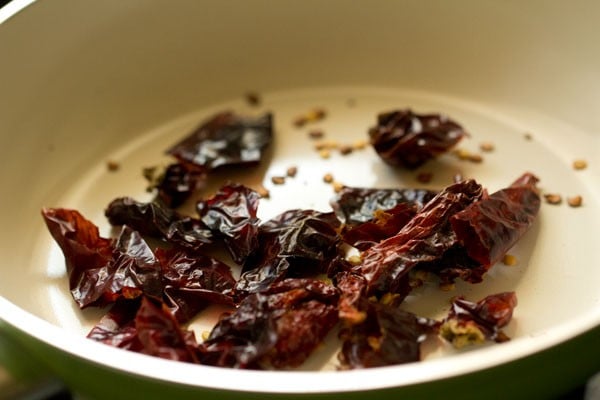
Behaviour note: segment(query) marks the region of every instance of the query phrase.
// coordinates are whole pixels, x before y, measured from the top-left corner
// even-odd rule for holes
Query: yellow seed
[[[339,182],[333,182],[333,188],[335,193],[339,193],[345,186],[345,185]]]
[[[495,148],[493,143],[489,142],[482,142],[480,145],[480,147],[481,151],[488,152],[490,152],[494,150]]]
[[[204,341],[208,340],[208,339],[210,336],[210,331],[202,331],[201,333],[201,337]]]
[[[297,173],[297,167],[293,166],[292,166],[287,169],[286,174],[289,177],[295,177]]]
[[[347,155],[353,152],[353,147],[349,145],[343,145],[339,147],[339,150],[342,155]]]
[[[576,196],[568,197],[567,200],[568,205],[572,207],[580,207],[582,204],[582,200],[583,202],[582,196],[578,195]]]
[[[453,283],[441,283],[440,286],[439,286],[442,291],[453,291],[455,288],[455,284]]]
[[[334,180],[334,178],[332,174],[328,173],[323,176],[323,181],[326,183],[332,183]]]
[[[285,177],[281,176],[275,176],[271,178],[272,183],[277,185],[281,185],[285,183]]]
[[[505,254],[502,261],[504,265],[509,266],[513,266],[517,265],[518,261],[516,257],[510,254]]]
[[[366,148],[368,144],[368,141],[364,139],[360,139],[360,140],[355,141],[352,145],[355,150],[361,150]]]
[[[587,166],[587,162],[584,160],[580,159],[573,161],[573,168],[576,170],[582,170],[586,168]]]
[[[319,156],[324,159],[326,159],[330,158],[331,154],[329,150],[325,149],[323,149],[319,151]]]
[[[558,194],[551,193],[549,194],[544,194],[544,197],[546,201],[548,204],[557,205],[562,203],[562,197]]]

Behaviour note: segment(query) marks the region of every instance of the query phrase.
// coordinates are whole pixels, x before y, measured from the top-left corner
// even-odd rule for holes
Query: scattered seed
[[[416,177],[417,181],[421,183],[430,183],[433,177],[433,173],[431,172],[419,172]]]
[[[479,163],[483,161],[483,157],[480,155],[469,151],[464,149],[458,149],[453,152],[453,153],[458,159],[472,162]]]
[[[343,155],[347,155],[353,152],[353,147],[349,145],[342,145],[339,149],[340,153]]]
[[[325,118],[327,113],[324,109],[320,108],[316,108],[309,111],[303,115],[298,116],[294,119],[293,124],[297,127],[301,127],[305,125],[310,122],[316,122]]]
[[[544,194],[544,197],[546,201],[548,204],[557,205],[562,203],[562,198],[559,194],[555,194],[554,193],[550,194]]]
[[[251,106],[259,106],[261,103],[261,99],[259,94],[255,92],[247,92],[245,96],[246,102]]]
[[[345,185],[339,182],[333,182],[333,184],[332,185],[335,193],[339,193],[345,186]]]
[[[306,116],[307,120],[311,122],[321,120],[325,118],[327,113],[324,109],[320,108],[315,108],[307,113]]]
[[[494,144],[490,142],[482,142],[479,147],[480,147],[480,150],[486,152],[492,152],[495,148]]]
[[[201,338],[205,341],[209,339],[210,335],[210,331],[202,331],[201,334]]]
[[[324,137],[325,135],[323,131],[321,130],[313,130],[308,132],[308,134],[311,139],[320,139]]]
[[[292,166],[287,169],[286,174],[289,177],[295,177],[297,173],[297,167],[293,166]]]
[[[516,257],[510,254],[505,254],[502,260],[503,264],[507,266],[513,266],[517,265],[518,261]]]
[[[328,149],[323,149],[319,151],[319,156],[324,159],[326,159],[330,158],[331,153],[330,152]]]
[[[525,133],[524,135],[524,139],[528,141],[530,141],[534,138],[533,137],[530,133]]]
[[[445,282],[447,283],[440,283],[440,286],[439,286],[442,291],[451,291],[455,290],[456,285],[453,283],[449,283]]]
[[[326,183],[332,183],[334,180],[334,178],[332,174],[328,173],[323,176],[323,181]]]
[[[273,176],[271,179],[272,183],[277,185],[281,185],[285,183],[285,177],[283,176]]]
[[[368,144],[368,141],[364,139],[362,139],[355,141],[352,146],[356,150],[361,150],[366,148]]]
[[[586,168],[587,166],[587,162],[584,160],[580,159],[573,161],[573,168],[576,170],[582,170]]]
[[[263,198],[269,198],[270,196],[270,192],[264,186],[260,185],[256,190],[260,197]]]
[[[578,195],[575,196],[569,197],[568,196],[567,201],[568,205],[572,207],[580,207],[582,204],[582,200],[583,202],[582,196]]]
[[[108,171],[114,172],[120,169],[120,165],[118,162],[110,160],[111,161],[107,161],[107,167]]]

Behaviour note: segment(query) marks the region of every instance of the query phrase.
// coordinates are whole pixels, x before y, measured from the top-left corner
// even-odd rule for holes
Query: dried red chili
[[[227,265],[220,261],[208,256],[199,254],[193,254],[177,249],[158,249],[154,252],[162,267],[163,291],[164,301],[178,321],[183,323],[191,319],[201,310],[211,304],[234,305],[233,290],[236,281]]]
[[[186,162],[177,162],[169,165],[159,179],[155,186],[157,190],[157,198],[161,203],[166,205],[171,208],[175,208],[180,206],[196,191],[200,189],[205,185],[207,177],[207,173],[205,168]]]
[[[81,309],[91,305],[102,306],[113,302],[120,298],[132,299],[143,294],[157,298],[161,296],[160,266],[151,250],[140,235],[125,225],[116,241],[100,238],[97,227],[75,210],[61,209],[44,209],[42,213],[50,231],[62,250],[65,257],[72,296]]]
[[[379,210],[389,210],[400,204],[406,203],[420,209],[438,193],[432,190],[407,188],[403,189],[380,189],[349,187],[344,187],[331,202],[331,205],[339,219],[347,225],[355,225],[372,220],[375,216],[375,212]]]
[[[112,201],[105,210],[105,214],[112,225],[127,225],[145,235],[164,240],[168,243],[187,248],[196,249],[213,242],[213,233],[198,219],[183,215],[167,207],[159,202],[142,203],[128,197],[122,197]]]
[[[194,164],[203,167],[208,171],[216,168],[229,165],[252,164],[258,163],[262,157],[264,148],[270,144],[273,135],[272,114],[268,113],[258,117],[247,117],[238,115],[228,111],[216,114],[201,124],[196,130],[169,149],[167,153],[175,157],[180,161]]]
[[[337,254],[337,245],[340,240],[338,233],[340,223],[333,213],[324,213],[312,210],[289,210],[259,226],[258,235],[258,245],[251,257],[247,259],[243,267],[243,272],[235,288],[242,292],[254,292],[266,289],[273,283],[289,277],[304,277],[319,273],[325,273],[329,264]]]
[[[462,296],[453,299],[451,308],[440,329],[440,335],[458,348],[473,344],[481,343],[485,340],[493,340],[497,342],[503,342],[510,339],[500,330],[509,323],[513,315],[513,311],[517,304],[517,299],[514,292],[504,292],[488,296],[477,302],[466,301]]]
[[[481,198],[483,191],[482,187],[473,180],[468,180],[448,186],[430,201],[394,236],[389,238],[366,250],[363,254],[361,264],[355,267],[354,271],[365,277],[367,281],[367,295],[380,295],[390,292],[394,293],[400,291],[405,283],[407,273],[414,267],[421,263],[431,262],[441,258],[454,244],[449,221],[450,217]]]
[[[246,259],[256,248],[258,239],[257,238],[259,220],[257,216],[258,203],[260,196],[256,191],[239,184],[230,184],[222,187],[212,198],[198,202],[196,207],[202,221],[214,234],[222,239],[229,250],[234,261],[239,264],[243,264]]]
[[[421,115],[414,113],[408,109],[379,114],[376,126],[370,129],[369,134],[371,143],[378,154],[386,163],[397,166],[401,166],[411,169],[418,167],[428,160],[446,152],[459,142],[466,134],[463,128],[456,122],[444,115],[434,114]]]
[[[131,302],[117,303],[88,334],[88,338],[118,347],[145,354],[172,360],[197,363],[196,350],[197,344],[193,332],[182,329],[172,315],[167,307],[145,297],[139,302]]]
[[[307,279],[286,279],[271,286],[265,291],[251,294],[244,299],[235,312],[222,318],[213,329],[209,337],[199,348],[199,356],[202,363],[211,365],[254,369],[294,367],[302,364],[337,322],[337,309],[338,293],[334,287],[317,280]]]
[[[489,266],[501,260],[506,253],[530,227],[535,219],[540,207],[540,195],[535,185],[539,179],[530,173],[526,173],[516,180],[510,187],[497,191],[484,199],[473,204],[451,218],[450,222],[458,240],[465,248],[470,257],[485,266]]]

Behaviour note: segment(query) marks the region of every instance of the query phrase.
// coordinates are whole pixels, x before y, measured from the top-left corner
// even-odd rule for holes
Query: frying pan
[[[215,396],[222,398],[396,398],[400,396],[545,398],[559,395],[580,384],[600,368],[600,258],[598,250],[600,231],[600,48],[597,44],[598,2],[520,1],[341,1],[192,0],[16,1],[0,12],[0,184],[3,226],[0,232],[0,316],[2,332],[77,392],[92,398],[149,398]],[[321,177],[330,172],[343,184],[368,187],[417,186],[414,173],[385,166],[370,147],[346,156],[335,154],[326,159],[315,152],[305,129],[293,126],[294,116],[316,107],[326,108],[328,117],[315,125],[332,139],[346,143],[365,139],[379,112],[409,107],[418,112],[442,112],[461,122],[470,135],[460,146],[475,152],[482,141],[495,144],[482,163],[465,163],[448,154],[423,166],[435,175],[428,187],[444,187],[456,172],[476,179],[492,191],[505,186],[526,170],[540,176],[542,193],[556,193],[565,199],[561,205],[543,204],[536,223],[510,252],[518,261],[517,266],[494,265],[480,285],[458,282],[451,294],[429,284],[419,290],[406,307],[433,318],[447,311],[450,296],[461,294],[473,300],[498,291],[514,290],[520,300],[508,328],[509,342],[455,351],[443,346],[425,350],[422,362],[365,370],[337,371],[335,334],[301,369],[290,371],[243,371],[179,363],[120,350],[84,338],[106,309],[79,310],[69,295],[62,254],[49,235],[39,214],[42,207],[76,208],[97,224],[105,237],[112,232],[102,212],[111,199],[125,195],[148,201],[142,168],[168,161],[164,151],[212,114],[229,108],[245,114],[274,111],[276,136],[268,157],[257,168],[216,174],[220,183],[229,180],[268,187],[272,196],[258,211],[264,219],[290,208],[327,209],[333,192]],[[191,324],[199,336],[213,325],[222,309],[210,308]],[[297,177],[277,187],[269,179],[293,165],[299,169]],[[243,96],[252,90],[262,97],[259,107],[247,104]],[[580,207],[568,207],[565,198],[578,195],[584,200]],[[573,169],[574,160],[586,160],[586,169]],[[106,168],[109,161],[120,166],[116,172]]]

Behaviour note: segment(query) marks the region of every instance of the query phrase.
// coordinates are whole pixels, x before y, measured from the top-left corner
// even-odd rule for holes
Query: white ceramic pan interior
[[[407,393],[435,393],[464,379],[487,384],[494,380],[480,374],[485,370],[524,384],[523,374],[532,373],[531,388],[520,387],[517,393],[543,389],[548,379],[561,391],[594,372],[594,350],[581,345],[572,348],[580,364],[571,375],[543,374],[541,362],[561,363],[553,349],[600,325],[600,257],[597,246],[600,235],[600,55],[595,26],[600,6],[595,2],[441,1],[280,1],[93,1],[41,0],[9,18],[9,8],[0,14],[0,83],[0,186],[3,226],[0,232],[0,320],[35,354],[43,358],[63,379],[89,395],[119,397],[133,388],[149,396],[210,394],[250,396],[249,392],[318,396],[341,392],[359,394],[369,390],[384,397]],[[115,349],[84,339],[105,310],[78,310],[69,293],[62,254],[50,237],[39,213],[43,206],[75,208],[98,224],[105,237],[112,232],[102,212],[110,200],[121,195],[149,201],[142,168],[169,161],[163,152],[213,113],[228,109],[252,115],[268,110],[274,112],[276,137],[268,158],[257,168],[221,175],[253,187],[264,184],[272,198],[261,202],[258,215],[265,220],[291,207],[328,210],[333,188],[321,180],[326,172],[348,186],[440,188],[450,183],[457,172],[477,180],[492,191],[506,186],[526,170],[538,175],[543,193],[558,193],[566,200],[560,205],[543,204],[535,225],[510,252],[518,261],[516,266],[495,265],[478,286],[459,282],[451,292],[442,291],[433,283],[415,290],[405,306],[421,315],[440,318],[448,309],[448,298],[461,294],[472,300],[500,291],[516,291],[520,303],[506,332],[512,339],[509,343],[482,346],[458,352],[444,345],[425,348],[423,362],[361,371],[337,372],[335,333],[329,336],[327,344],[298,371],[275,372],[230,370],[172,362]],[[468,163],[448,154],[416,171],[435,174],[429,184],[418,183],[415,172],[399,171],[384,164],[371,148],[325,159],[316,152],[306,132],[312,128],[322,129],[329,138],[346,144],[365,139],[379,112],[408,107],[417,112],[443,112],[463,124],[470,135],[459,147],[477,153],[482,142],[495,144],[481,163]],[[293,126],[294,117],[316,106],[328,110],[326,119],[302,129]],[[221,310],[212,307],[191,324],[199,337],[212,326]],[[298,167],[298,174],[283,185],[273,185],[270,178],[292,166]],[[133,383],[126,390],[103,384],[94,376],[107,376]],[[258,107],[248,105],[243,94],[256,90],[263,100]],[[579,195],[584,199],[581,208],[567,206],[566,197]],[[487,391],[475,385],[451,396]],[[575,170],[571,164],[577,159],[588,161],[585,170]],[[107,161],[119,163],[118,172],[107,169]],[[13,9],[28,3],[15,1]]]

